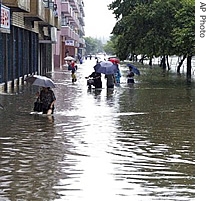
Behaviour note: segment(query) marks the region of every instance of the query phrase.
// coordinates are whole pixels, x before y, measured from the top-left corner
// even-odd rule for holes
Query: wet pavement
[[[141,68],[141,76],[135,78],[137,82],[133,85],[127,85],[125,75],[127,70],[126,66],[121,65],[122,76],[120,85],[111,90],[106,90],[106,80],[102,77],[103,89],[88,91],[85,76],[91,74],[96,60],[88,60],[83,64],[79,66],[77,73],[78,81],[72,85],[70,74],[65,68],[58,70],[52,74],[52,78],[56,84],[54,91],[57,98],[54,116],[30,115],[35,98],[35,94],[38,88],[34,86],[26,85],[20,87],[15,92],[0,94],[0,102],[5,108],[0,110],[0,201],[39,201],[51,200],[55,201],[100,200],[130,200],[135,201],[158,200],[195,200],[195,150],[194,112],[195,97],[194,83],[186,83],[185,78],[170,74],[164,77],[155,69]]]

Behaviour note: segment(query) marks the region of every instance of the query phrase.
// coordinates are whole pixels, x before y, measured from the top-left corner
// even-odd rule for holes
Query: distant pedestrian
[[[99,62],[99,58],[97,56],[96,63],[97,65]]]
[[[71,71],[72,84],[73,83],[77,81],[77,79],[76,75],[77,65],[75,65],[75,61],[71,60],[73,61],[69,61],[69,59],[67,62],[68,66],[68,70]]]
[[[79,61],[81,65],[82,63],[83,65],[83,59],[81,57]]]
[[[72,83],[76,82],[77,80],[77,78],[75,72],[76,71],[75,68],[72,70],[71,76],[72,78]]]
[[[77,54],[77,59],[80,61],[82,57],[80,53]]]
[[[127,83],[134,83],[134,72],[132,71],[132,67],[129,67],[129,71],[127,73],[127,77],[126,75],[127,79]]]
[[[75,61],[73,60],[71,60],[71,65],[73,69],[74,67],[76,71],[78,67]]]
[[[119,68],[116,74],[115,72],[115,78],[116,84],[120,84],[120,82],[121,74]]]

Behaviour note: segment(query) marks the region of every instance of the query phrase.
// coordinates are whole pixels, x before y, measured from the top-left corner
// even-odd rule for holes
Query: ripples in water
[[[88,74],[87,69],[80,72],[78,84],[72,85],[67,73],[58,72],[53,75],[57,86],[55,92],[59,100],[56,104],[55,116],[29,115],[34,97],[35,89],[28,87],[24,88],[22,93],[11,96],[3,95],[4,103],[6,110],[1,110],[0,141],[0,200],[8,201],[19,200],[41,201],[46,200],[130,200],[134,201],[157,200],[181,200],[185,201],[194,200],[194,157],[194,104],[193,95],[191,90],[169,85],[165,88],[157,83],[152,87],[149,82],[140,82],[132,88],[123,83],[113,91],[108,91],[104,88],[100,91],[87,91],[85,81],[81,78]]]

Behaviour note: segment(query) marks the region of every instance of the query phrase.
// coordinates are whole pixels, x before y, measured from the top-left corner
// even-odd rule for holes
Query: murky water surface
[[[103,90],[87,91],[85,76],[92,72],[95,61],[87,61],[80,66],[77,73],[78,82],[72,85],[69,73],[66,69],[56,71],[52,76],[57,86],[54,90],[57,100],[55,114],[51,117],[30,114],[35,97],[34,95],[38,88],[27,85],[20,87],[15,93],[0,94],[0,102],[5,108],[0,110],[0,201],[39,201],[116,200],[136,201],[155,200],[170,200],[185,201],[194,200],[195,187],[194,114],[194,84],[187,85],[184,78],[180,78],[171,75],[163,77],[153,69],[141,69],[141,77],[136,77],[136,84],[132,86],[127,85],[125,76],[127,68],[121,64],[122,84],[113,90],[106,90],[106,81],[103,77]]]

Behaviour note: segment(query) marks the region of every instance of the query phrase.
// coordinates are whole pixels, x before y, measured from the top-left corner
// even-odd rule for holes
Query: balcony
[[[62,2],[61,7],[61,12],[66,16],[71,16],[72,14],[72,10],[70,6],[69,2]]]
[[[31,0],[30,3],[30,7],[32,8],[29,13],[25,13],[24,16],[27,20],[34,21],[45,21],[45,5],[43,1],[41,0]]]
[[[83,46],[85,43],[85,39],[84,38],[80,38],[79,40],[79,44],[80,42]]]
[[[75,33],[74,39],[78,42],[80,37],[79,37],[78,33]]]
[[[69,26],[62,26],[61,29],[61,35],[67,37],[68,38],[72,38],[72,34],[73,32]]]
[[[85,26],[83,15],[80,13],[78,13],[78,17],[79,21],[82,26]]]
[[[85,31],[83,26],[80,26],[79,29],[79,31],[81,35],[85,35]]]
[[[70,2],[71,6],[75,8],[79,6],[78,5],[76,1],[77,0],[70,0]]]
[[[70,0],[70,4],[72,7],[74,11],[78,13],[80,10],[79,6],[75,0]]]
[[[45,17],[44,21],[40,21],[39,24],[43,26],[54,26],[55,24],[55,18],[53,12],[53,10],[49,8],[45,8],[47,7],[43,8],[45,9]]]
[[[79,35],[74,31],[72,31],[72,37],[70,37],[76,41],[79,41]]]
[[[81,27],[80,26],[79,20],[75,17],[71,18],[69,18],[70,23],[77,27]]]
[[[2,4],[3,4],[8,7],[9,7],[11,11],[16,12],[30,12],[30,0],[2,0]]]

